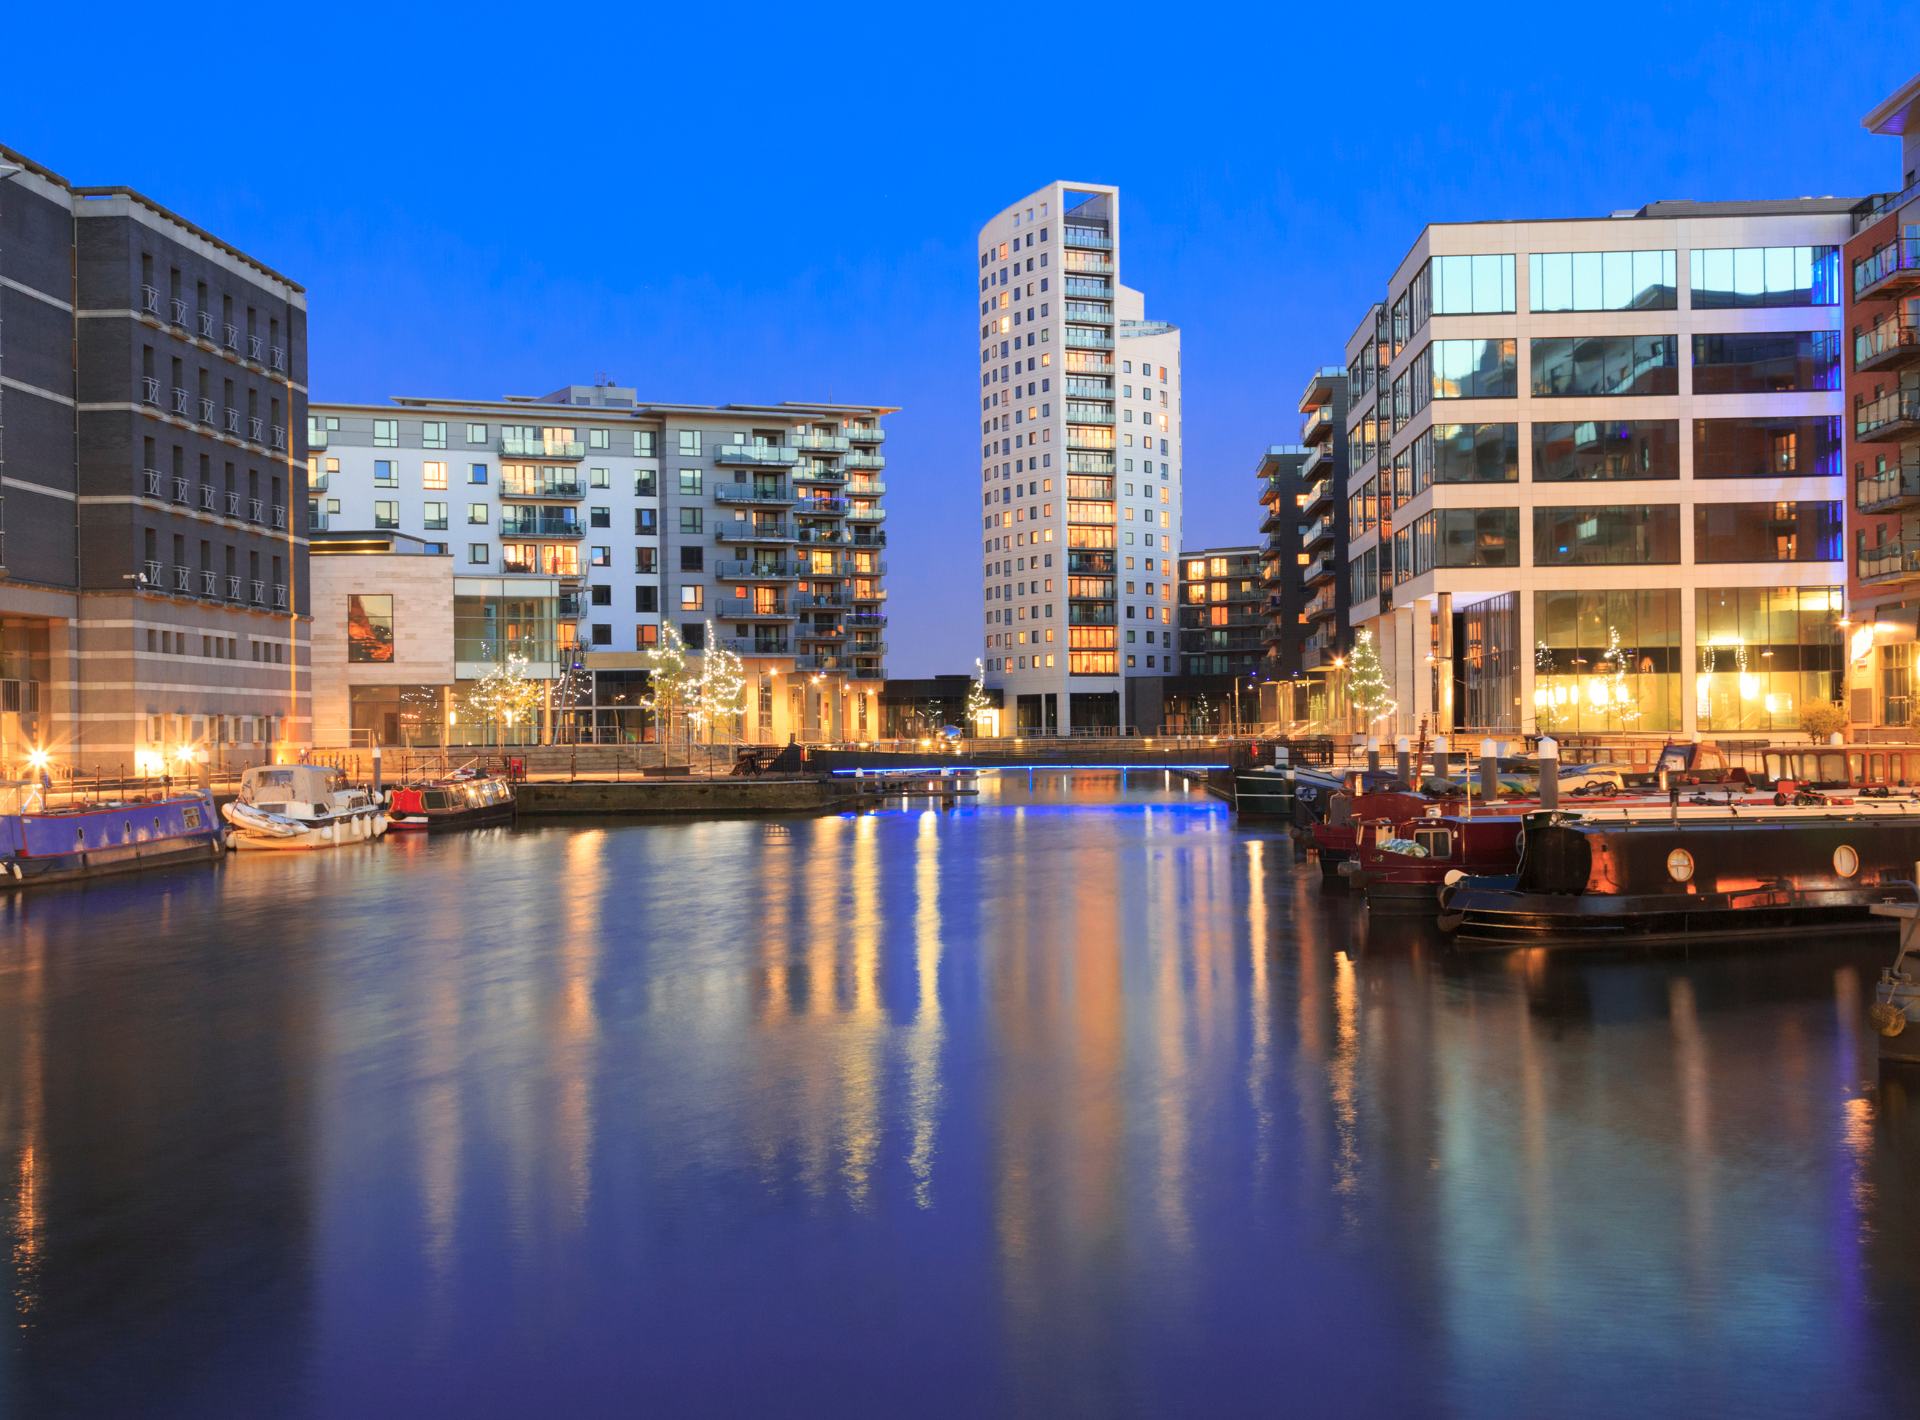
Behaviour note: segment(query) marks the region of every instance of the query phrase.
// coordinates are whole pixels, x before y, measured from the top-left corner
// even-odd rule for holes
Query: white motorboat
[[[375,839],[386,833],[388,818],[365,790],[350,788],[341,772],[318,765],[273,765],[246,769],[238,797],[221,810],[231,826],[226,835],[227,847],[237,850],[286,850],[331,848]]]

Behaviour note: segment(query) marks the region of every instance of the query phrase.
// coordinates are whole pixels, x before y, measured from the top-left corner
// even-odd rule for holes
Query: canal
[[[0,1222],[7,1260],[0,1416],[725,1416],[1854,1416],[1910,1413],[1920,1389],[1920,1096],[1880,1082],[1861,1014],[1887,938],[1653,961],[1510,954],[1464,958],[1404,920],[1374,929],[1274,832],[1237,829],[1223,806],[1161,772],[985,774],[979,799],[817,819],[538,825],[304,855],[230,855],[224,865],[0,902]]]

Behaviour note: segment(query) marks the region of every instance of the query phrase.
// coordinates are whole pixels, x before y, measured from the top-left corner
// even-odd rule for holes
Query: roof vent
[[[1632,218],[1637,215],[1638,209],[1621,209],[1610,212],[1609,217],[1613,219],[1628,218]]]

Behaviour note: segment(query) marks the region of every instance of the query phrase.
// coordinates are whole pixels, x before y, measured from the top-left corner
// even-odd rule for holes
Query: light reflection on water
[[[1878,1087],[1859,1009],[1885,940],[1685,962],[1454,955],[1415,925],[1368,925],[1272,832],[1236,828],[1222,806],[1160,772],[984,775],[979,798],[820,819],[531,827],[278,858],[0,903],[0,1186],[10,1272],[0,1413],[262,1415],[750,1413],[935,1414],[1849,1415],[1903,1409],[1914,1387],[1916,1122],[1901,1084]]]

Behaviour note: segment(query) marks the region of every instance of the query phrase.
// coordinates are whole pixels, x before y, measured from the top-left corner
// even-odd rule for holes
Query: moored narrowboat
[[[1369,824],[1360,836],[1355,858],[1343,866],[1351,886],[1361,887],[1372,915],[1435,916],[1448,875],[1498,876],[1512,874],[1517,866],[1522,819],[1514,812],[1471,816],[1450,814],[1427,816],[1397,824],[1385,821]]]
[[[1911,900],[1913,864],[1920,858],[1920,803],[1904,799],[1798,807],[1746,802],[1669,808],[1667,812],[1628,808],[1570,815],[1539,811],[1525,816],[1521,856],[1513,876],[1468,876],[1443,889],[1439,924],[1466,946],[1735,941],[1762,934],[1868,926],[1876,903]]]
[[[474,777],[397,787],[390,792],[387,805],[389,827],[395,831],[433,831],[511,822],[516,814],[514,787],[505,780],[489,777]]]
[[[45,806],[41,786],[22,781],[0,783],[0,887],[9,888],[84,880],[102,876],[217,859],[221,854],[219,818],[209,795],[190,793],[53,808]]]

